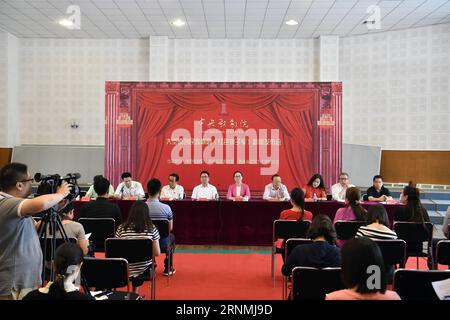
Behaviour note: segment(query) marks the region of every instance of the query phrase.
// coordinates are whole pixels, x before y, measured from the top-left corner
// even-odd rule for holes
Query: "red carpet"
[[[271,278],[270,269],[271,254],[229,254],[207,253],[178,253],[174,255],[175,260],[174,265],[176,269],[176,274],[170,278],[170,283],[167,287],[167,277],[163,276],[163,255],[157,258],[157,273],[156,300],[248,300],[252,299],[259,300],[281,300],[281,271],[282,262],[281,257],[277,254],[276,275],[276,284],[274,288]],[[139,295],[145,295],[146,299],[150,299],[150,288],[147,281],[139,290]],[[407,268],[416,269],[416,258],[408,258]],[[426,260],[420,257],[419,262],[420,269],[427,270]],[[439,269],[446,269],[446,266],[440,266]]]
[[[174,266],[176,270],[176,274],[170,278],[170,283],[167,287],[167,278],[163,276],[163,256],[158,257],[156,300],[201,300],[234,299],[243,300],[247,299],[268,300],[281,299],[281,285],[273,287],[270,276],[270,255],[264,254],[238,254],[176,253],[174,257]],[[146,282],[139,292],[149,298],[150,294],[149,286]]]

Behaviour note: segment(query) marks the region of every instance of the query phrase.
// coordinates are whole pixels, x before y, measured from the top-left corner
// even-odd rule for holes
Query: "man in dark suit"
[[[116,228],[120,225],[122,220],[121,217],[120,209],[116,203],[112,203],[108,201],[108,195],[110,183],[106,178],[102,177],[94,182],[94,189],[98,196],[96,200],[88,202],[81,207],[80,212],[79,218],[112,218],[115,220],[115,224]]]

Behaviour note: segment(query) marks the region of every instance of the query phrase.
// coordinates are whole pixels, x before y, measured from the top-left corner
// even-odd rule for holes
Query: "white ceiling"
[[[450,0],[77,0],[72,1],[66,0],[0,0],[0,28],[19,37],[70,38],[141,38],[153,35],[175,38],[309,38],[321,35],[335,35],[344,36],[446,23],[450,23]],[[58,21],[66,16],[66,8],[71,4],[77,4],[81,10],[81,30],[69,30],[59,25]],[[362,23],[367,17],[366,9],[374,3],[381,8],[381,30],[370,30]],[[171,26],[169,22],[178,18],[184,20],[188,23],[182,27]],[[298,26],[287,26],[284,21],[294,19],[299,21]]]

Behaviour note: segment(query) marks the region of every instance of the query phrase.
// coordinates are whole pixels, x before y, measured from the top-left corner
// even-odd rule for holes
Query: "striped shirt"
[[[395,232],[391,230],[386,228],[386,231],[382,231],[368,226],[361,226],[358,230],[356,234],[356,237],[366,237],[375,240],[388,240],[397,239],[397,236]]]
[[[153,228],[140,233],[137,232],[130,226],[126,229],[122,223],[118,228],[116,232],[116,238],[127,238],[131,239],[142,238],[147,238],[153,240],[151,241],[159,240],[160,236],[157,229],[153,224]],[[141,275],[145,270],[151,266],[152,260],[140,262],[133,263],[129,263],[129,271],[131,277],[135,277]]]

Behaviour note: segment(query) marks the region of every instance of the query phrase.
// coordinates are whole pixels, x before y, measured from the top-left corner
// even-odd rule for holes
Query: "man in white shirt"
[[[196,200],[202,199],[213,200],[219,197],[218,194],[217,190],[215,186],[209,184],[209,172],[205,171],[200,172],[201,184],[195,187],[192,194],[191,198],[194,199],[198,199]]]
[[[281,177],[277,174],[276,174],[272,176],[272,183],[269,184],[265,186],[264,194],[263,195],[263,199],[268,200],[275,200],[286,201],[290,199],[290,196],[286,186],[281,183]]]
[[[140,199],[141,199],[145,198],[145,194],[142,186],[141,183],[132,180],[132,178],[131,173],[127,172],[125,172],[121,175],[122,181],[118,186],[115,192],[115,197],[123,199],[123,198],[136,197]]]
[[[346,190],[351,187],[355,187],[354,185],[349,183],[349,176],[346,172],[342,172],[339,177],[339,182],[335,184],[331,187],[332,199],[338,201],[344,202],[345,198]]]
[[[178,185],[179,178],[178,174],[174,173],[173,173],[169,175],[169,185],[164,186],[161,191],[160,198],[163,199],[183,199],[184,197],[184,188],[180,185]]]

